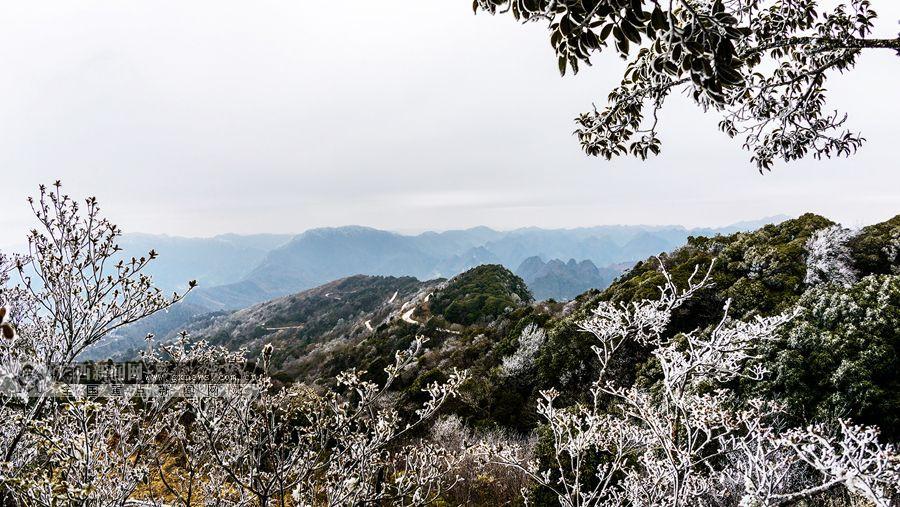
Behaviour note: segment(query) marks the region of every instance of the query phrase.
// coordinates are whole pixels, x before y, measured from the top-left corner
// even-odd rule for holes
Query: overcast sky
[[[5,2],[0,29],[0,225],[5,235],[0,244],[18,244],[20,232],[31,224],[24,199],[41,182],[62,179],[69,194],[98,196],[108,215],[129,231],[205,236],[225,232],[298,232],[315,226],[360,224],[402,231],[486,225],[503,229],[524,226],[565,227],[617,223],[716,225],[782,213],[818,212],[853,226],[900,214],[900,164],[897,160],[900,59],[885,51],[865,55],[854,72],[830,81],[832,104],[851,113],[852,126],[862,131],[869,143],[851,160],[799,162],[760,177],[743,150],[716,130],[717,116],[704,114],[679,96],[671,99],[662,119],[663,153],[647,163],[625,158],[611,162],[584,156],[572,134],[574,116],[602,100],[621,74],[622,62],[610,54],[596,58],[595,66],[574,77],[559,78],[545,28],[472,13],[470,0],[346,0],[335,4],[300,0],[239,2],[211,1],[69,1]],[[900,1],[875,0],[881,35],[897,34]]]

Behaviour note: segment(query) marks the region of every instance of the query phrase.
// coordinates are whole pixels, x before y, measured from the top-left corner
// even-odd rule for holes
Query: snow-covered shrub
[[[894,230],[891,234],[890,240],[884,249],[884,253],[888,256],[888,260],[892,267],[891,270],[894,274],[900,274],[900,228]]]
[[[519,470],[497,464],[484,461],[476,451],[481,446],[489,446],[503,449],[512,448],[519,449],[528,459],[532,459],[536,441],[534,437],[524,437],[513,432],[496,428],[475,430],[468,428],[459,416],[452,415],[439,418],[432,427],[430,433],[431,443],[460,457],[454,472],[460,479],[458,486],[442,499],[450,505],[510,505],[517,504],[522,490],[530,484],[528,476]]]
[[[62,193],[58,182],[51,188],[41,187],[38,199],[28,199],[39,225],[28,235],[29,255],[13,260],[22,283],[9,287],[4,270],[0,298],[10,309],[2,316],[15,324],[15,332],[11,334],[9,321],[4,324],[4,339],[0,341],[0,364],[6,372],[16,372],[20,390],[0,396],[0,503],[19,505],[121,505],[146,477],[150,446],[170,421],[160,411],[165,405],[165,398],[142,402],[140,408],[130,397],[70,396],[58,388],[60,374],[72,366],[79,354],[117,329],[162,310],[181,299],[181,294],[167,297],[154,287],[145,270],[157,255],[152,251],[139,258],[122,259],[117,241],[121,231],[101,215],[95,198],[79,202]]]
[[[524,328],[518,339],[518,346],[514,353],[510,356],[504,357],[501,367],[503,374],[507,376],[516,376],[528,370],[532,367],[540,349],[546,341],[546,332],[535,324],[533,322]]]
[[[834,283],[842,285],[849,285],[855,282],[857,278],[857,274],[853,268],[850,249],[847,242],[854,237],[854,232],[839,225],[834,225],[816,231],[807,242],[807,259],[806,263],[807,271],[805,281],[806,285],[816,285],[822,283]]]

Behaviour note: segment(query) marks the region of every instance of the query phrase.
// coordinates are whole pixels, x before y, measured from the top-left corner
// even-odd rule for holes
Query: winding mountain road
[[[303,325],[294,325],[290,326],[286,326],[268,327],[263,328],[268,331],[276,331],[292,329],[300,329],[304,327]]]

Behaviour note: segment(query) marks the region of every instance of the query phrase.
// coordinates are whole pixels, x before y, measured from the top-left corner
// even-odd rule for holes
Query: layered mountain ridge
[[[605,289],[626,267],[614,265],[609,267],[598,268],[591,260],[583,260],[579,262],[570,258],[566,263],[559,259],[552,259],[546,262],[536,255],[523,261],[514,272],[523,279],[537,300],[555,299],[560,300],[569,300],[591,289]]]
[[[715,328],[727,303],[731,318],[745,320],[791,312],[796,316],[759,348],[759,358],[770,371],[763,382],[746,387],[746,396],[783,400],[801,425],[811,417],[840,413],[858,422],[879,425],[891,439],[900,437],[896,407],[900,406],[900,257],[900,217],[858,230],[846,244],[825,248],[825,266],[815,236],[836,225],[828,219],[811,214],[749,232],[694,238],[675,250],[640,261],[604,290],[589,290],[567,302],[533,301],[522,279],[500,265],[482,265],[451,278],[421,282],[410,277],[353,276],[238,311],[224,311],[193,319],[186,327],[193,339],[205,339],[231,348],[246,347],[253,353],[269,342],[274,346],[273,376],[279,382],[332,383],[339,372],[354,368],[376,379],[397,352],[410,346],[417,336],[427,338],[426,349],[393,388],[402,399],[415,399],[427,384],[445,379],[454,368],[466,369],[471,377],[460,397],[446,408],[475,426],[532,430],[536,425],[534,401],[542,390],[556,389],[566,401],[581,398],[599,368],[591,348],[597,342],[578,325],[602,301],[625,303],[659,297],[659,285],[665,282],[658,265],[662,261],[676,285],[683,288],[698,266],[703,270],[715,259],[710,285],[680,307],[663,333],[672,340],[680,332]],[[622,383],[653,383],[659,374],[648,347],[629,343],[610,372]],[[521,272],[527,276],[556,268],[591,269],[583,262],[545,261],[534,257],[523,263]],[[521,353],[519,338],[530,325],[540,330],[538,345],[509,369],[507,359]],[[823,273],[853,273],[849,279],[809,278],[809,272],[824,269]],[[841,270],[828,270],[829,265],[842,266]]]
[[[637,260],[675,248],[694,235],[725,234],[783,220],[781,216],[727,227],[689,229],[679,226],[604,226],[569,229],[522,228],[510,231],[497,231],[486,227],[406,235],[360,226],[313,229],[292,237],[283,235],[219,236],[212,238],[180,238],[146,235],[125,235],[123,246],[141,251],[154,247],[161,255],[152,273],[160,287],[167,291],[181,289],[189,279],[197,279],[201,285],[189,298],[191,303],[208,311],[239,308],[320,285],[339,278],[357,274],[392,276],[413,276],[420,279],[450,277],[480,264],[498,264],[515,271],[526,258],[589,260],[598,267]]]

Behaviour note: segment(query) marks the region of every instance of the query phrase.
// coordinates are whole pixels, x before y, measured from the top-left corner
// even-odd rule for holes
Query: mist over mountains
[[[480,264],[499,264],[516,272],[527,258],[537,257],[544,261],[589,261],[597,268],[605,268],[603,278],[592,283],[608,284],[622,268],[613,265],[627,263],[679,247],[689,236],[722,234],[754,229],[764,224],[780,222],[787,217],[779,216],[717,228],[686,228],[679,226],[627,226],[617,225],[570,229],[525,228],[508,231],[498,231],[485,227],[408,235],[359,226],[312,229],[296,236],[265,234],[243,236],[231,234],[207,238],[187,238],[128,233],[121,243],[127,253],[156,249],[160,255],[152,273],[158,286],[167,291],[183,289],[189,279],[197,279],[201,286],[184,301],[196,312],[244,308],[253,304],[318,286],[337,279],[353,275],[413,276],[421,280],[450,277]],[[567,290],[577,295],[589,285]],[[550,296],[560,298],[560,292],[542,290]],[[591,272],[590,266],[584,265],[585,273]]]
[[[136,255],[153,249],[163,254],[155,261],[153,268],[154,280],[157,286],[167,291],[184,291],[187,287],[188,281],[194,279],[201,280],[204,285],[212,286],[230,283],[244,277],[274,249],[290,241],[292,235],[265,234],[243,235],[227,234],[206,238],[191,238],[163,235],[135,233],[123,235],[119,244],[128,255]]]

